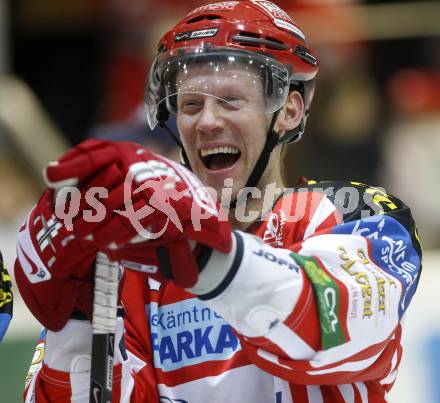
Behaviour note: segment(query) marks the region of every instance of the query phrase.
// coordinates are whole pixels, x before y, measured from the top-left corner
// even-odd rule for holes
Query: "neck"
[[[246,199],[244,194],[239,200],[235,208],[229,210],[228,218],[232,228],[244,231],[250,227],[255,222],[261,219],[261,218],[267,211],[271,210],[275,202],[284,190],[284,185],[280,174],[279,174],[271,178],[265,178],[263,177],[255,190],[255,194],[248,194]]]

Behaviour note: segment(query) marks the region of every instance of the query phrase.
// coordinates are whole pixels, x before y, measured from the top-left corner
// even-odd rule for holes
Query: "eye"
[[[223,99],[221,99],[222,106],[223,106],[230,109],[238,109],[242,107],[244,103],[244,99],[236,96],[230,96]]]
[[[202,104],[199,100],[193,99],[189,99],[182,101],[179,108],[181,112],[188,114],[192,114],[196,113],[201,109],[202,105]]]

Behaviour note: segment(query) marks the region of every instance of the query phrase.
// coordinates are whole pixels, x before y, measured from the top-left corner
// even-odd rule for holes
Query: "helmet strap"
[[[279,144],[279,137],[277,132],[275,132],[274,128],[277,118],[279,114],[280,110],[277,110],[273,115],[264,147],[246,183],[245,187],[256,187],[266,169],[268,163],[270,158],[271,153],[277,144]],[[237,198],[231,204],[231,208],[235,208],[237,203]],[[240,200],[240,202],[244,202],[246,200]]]
[[[184,148],[183,145],[180,147],[180,151],[181,161],[183,162],[181,162],[183,166],[192,172],[192,170],[188,157]]]
[[[173,132],[168,126],[165,122],[166,121],[159,120],[158,122],[160,127],[165,129],[172,138],[177,145],[178,147],[183,148],[183,146],[180,140]]]
[[[298,126],[292,130],[289,131],[280,138],[279,139],[278,143],[281,144],[285,144],[292,143],[296,142],[300,140],[304,132],[305,126],[305,118],[303,118]]]
[[[189,160],[186,153],[182,143],[181,141],[175,134],[168,126],[165,122],[165,120],[159,118],[158,121],[159,126],[165,129],[172,138],[176,144],[180,149],[181,158],[183,161],[183,165],[192,172],[192,169],[190,165]]]

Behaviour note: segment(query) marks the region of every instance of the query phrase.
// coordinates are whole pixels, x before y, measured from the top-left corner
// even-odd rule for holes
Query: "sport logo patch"
[[[303,32],[299,28],[295,26],[292,18],[283,10],[275,4],[269,1],[259,0],[251,0],[254,4],[265,11],[272,19],[275,25],[279,27],[287,30],[291,32],[300,38],[305,41],[305,36]]]
[[[25,273],[29,281],[33,284],[40,282],[49,280],[51,277],[50,273],[43,265],[37,266],[31,258],[27,255],[23,249],[22,245],[19,243],[17,247],[17,255]]]
[[[272,246],[283,246],[283,239],[282,232],[283,234],[283,229],[286,219],[285,213],[280,209],[280,216],[276,213],[272,212],[268,220],[265,232],[263,236],[263,241],[268,244]]]
[[[200,13],[212,11],[229,11],[234,9],[239,3],[239,1],[231,1],[227,2],[223,2],[208,4],[197,8],[188,14],[188,16]]]
[[[180,33],[176,34],[175,38],[175,42],[180,42],[185,40],[189,40],[202,38],[209,37],[214,37],[217,33],[219,29],[220,28],[215,28],[211,29],[207,29],[192,31]]]
[[[293,23],[293,21],[291,17],[283,10],[275,4],[269,1],[259,0],[252,0],[253,3],[258,6],[265,9],[271,16],[271,17],[285,20]]]
[[[32,284],[47,281],[51,279],[51,275],[41,260],[36,251],[27,228],[29,224],[29,217],[25,223],[24,227],[22,227],[18,234],[17,241],[17,257],[20,262],[24,273],[28,279]]]

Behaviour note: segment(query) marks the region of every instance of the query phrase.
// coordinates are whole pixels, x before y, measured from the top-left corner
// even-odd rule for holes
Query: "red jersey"
[[[236,246],[229,273],[215,291],[198,297],[169,283],[160,284],[142,273],[126,270],[122,292],[123,316],[119,319],[114,374],[113,402],[203,403],[208,402],[273,403],[384,402],[396,376],[401,357],[401,321],[416,289],[421,267],[421,249],[409,208],[400,201],[378,189],[357,183],[332,182],[308,183],[283,194],[263,219],[253,224],[247,232],[234,231]],[[91,327],[89,321],[71,319],[60,332],[44,332],[38,348],[39,353],[46,346],[46,358],[33,363],[27,383],[25,402],[71,402],[89,401]],[[269,332],[259,335],[259,321],[271,320]],[[62,361],[68,362],[68,368],[62,368]]]

